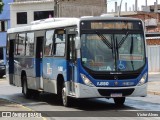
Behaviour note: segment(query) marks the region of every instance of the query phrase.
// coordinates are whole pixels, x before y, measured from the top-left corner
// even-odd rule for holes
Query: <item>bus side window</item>
[[[23,34],[17,34],[16,39],[16,51],[15,49],[16,53],[14,54],[18,55],[20,55],[24,56],[25,54],[25,33],[21,33]]]
[[[46,36],[45,41],[46,39],[45,43],[44,50],[44,55],[46,56],[50,56],[54,53],[52,53],[53,39],[54,30],[50,30],[46,32]]]
[[[65,30],[63,29],[59,29],[61,30],[56,30],[54,37],[54,55],[57,56],[65,56],[65,40],[66,42],[65,38],[66,34],[65,36]]]
[[[26,44],[26,56],[33,56],[34,54],[34,42],[35,44],[34,39],[34,33],[33,32],[31,33],[27,33]]]

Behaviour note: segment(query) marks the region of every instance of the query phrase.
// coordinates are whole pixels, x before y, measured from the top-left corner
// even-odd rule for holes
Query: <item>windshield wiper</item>
[[[111,49],[112,49],[112,45],[108,42],[108,40],[104,35],[99,33],[99,32],[96,31],[96,34],[100,37],[103,42],[104,43]]]
[[[131,42],[130,53],[131,55],[133,52],[133,35],[131,38]]]
[[[131,42],[130,53],[131,55],[133,52],[133,35],[131,38]],[[133,60],[131,60],[132,69],[134,70]]]
[[[118,44],[118,48],[120,48],[125,41],[128,36],[129,32],[127,32],[123,38],[122,38]]]

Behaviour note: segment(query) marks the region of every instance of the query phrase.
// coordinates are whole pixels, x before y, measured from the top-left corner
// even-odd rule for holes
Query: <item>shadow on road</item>
[[[72,105],[69,107],[74,108],[79,110],[90,111],[95,111],[100,110],[98,111],[105,110],[121,110],[134,109],[136,109],[128,106],[127,107],[124,103],[124,106],[117,106],[110,100],[103,98],[104,99],[97,98],[99,99],[95,98],[91,98],[93,99],[71,99]],[[54,107],[55,106],[62,106],[62,102],[61,101],[56,95],[46,93],[44,94],[40,94],[40,96],[39,97],[35,96],[37,97],[32,97],[31,100],[36,102],[38,103],[33,105],[37,105],[48,104]],[[29,102],[27,105],[30,104]]]

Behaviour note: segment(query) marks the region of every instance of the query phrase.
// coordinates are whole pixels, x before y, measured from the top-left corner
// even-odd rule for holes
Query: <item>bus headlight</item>
[[[145,73],[142,77],[138,84],[137,83],[138,86],[142,85],[146,82],[147,78],[147,73]]]
[[[82,79],[85,84],[91,87],[94,87],[94,85],[84,74],[80,74]]]

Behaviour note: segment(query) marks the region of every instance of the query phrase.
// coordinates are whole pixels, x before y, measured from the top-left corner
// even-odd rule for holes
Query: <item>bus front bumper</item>
[[[147,83],[140,86],[124,87],[115,87],[117,88],[113,87],[90,87],[82,84],[76,83],[75,86],[76,86],[75,89],[76,96],[74,97],[79,98],[93,98],[106,97],[110,98],[117,97],[143,97],[147,95]]]

